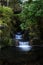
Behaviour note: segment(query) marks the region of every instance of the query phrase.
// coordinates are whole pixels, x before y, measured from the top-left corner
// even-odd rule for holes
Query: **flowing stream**
[[[32,45],[31,47],[30,44],[28,40],[24,40],[23,38],[23,34],[21,32],[17,32],[14,37],[17,42],[18,39],[18,43],[17,44],[19,45],[15,46],[21,49],[21,51],[30,51],[32,49]]]

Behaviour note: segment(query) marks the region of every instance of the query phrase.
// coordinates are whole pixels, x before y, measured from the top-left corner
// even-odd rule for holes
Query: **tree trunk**
[[[43,40],[43,17],[39,17],[38,20],[40,22],[38,22],[40,34],[40,39]]]

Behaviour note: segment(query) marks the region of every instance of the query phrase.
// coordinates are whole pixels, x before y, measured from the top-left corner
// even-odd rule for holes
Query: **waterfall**
[[[15,38],[19,40],[20,39],[22,39],[22,35],[15,35]]]
[[[17,47],[21,48],[22,51],[27,51],[31,50],[32,47],[29,45],[29,41],[19,41],[19,46]]]
[[[15,34],[15,40],[18,40],[18,43],[17,43],[18,45],[16,47],[20,48],[22,51],[30,51],[32,47],[30,46],[30,44],[28,40],[25,40],[23,39],[23,34],[21,34],[20,32],[18,32]],[[19,43],[19,44],[18,43]]]
[[[21,32],[17,32],[15,35],[15,39],[17,40],[21,40],[22,39],[22,35]]]

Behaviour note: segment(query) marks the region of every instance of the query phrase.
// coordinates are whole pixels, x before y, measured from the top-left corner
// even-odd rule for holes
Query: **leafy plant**
[[[13,16],[13,12],[11,8],[3,6],[0,6],[0,39],[1,43],[0,44],[3,45],[9,45],[10,43],[9,44],[10,39],[11,27],[12,29],[11,25],[11,21]]]
[[[43,1],[42,0],[38,0],[37,2],[37,0],[33,1],[31,0],[30,2],[26,2],[22,4],[22,12],[19,14],[18,15],[21,22],[20,26],[23,31],[24,29],[26,29],[24,30],[29,29],[31,33],[35,33],[36,37],[40,32],[38,27],[39,25],[39,21],[38,17],[41,18],[39,17],[43,17]]]

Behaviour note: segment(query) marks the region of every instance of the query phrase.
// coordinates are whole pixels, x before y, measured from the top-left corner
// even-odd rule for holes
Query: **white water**
[[[19,40],[20,39],[21,40],[22,39],[22,35],[15,35],[15,39]]]
[[[27,41],[19,41],[19,45],[29,45],[29,42]]]
[[[23,3],[29,0],[21,0],[22,3],[23,1]]]
[[[19,44],[19,45],[15,47],[19,47],[22,51],[30,51],[32,47],[30,45],[29,41],[25,41],[27,40],[23,41],[23,37],[22,34],[18,33],[19,34],[15,34],[15,39],[18,40]]]
[[[27,51],[31,50],[31,46],[30,46],[28,41],[26,42],[22,41],[24,42],[19,42],[19,46],[16,47],[18,47],[23,51]]]

